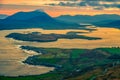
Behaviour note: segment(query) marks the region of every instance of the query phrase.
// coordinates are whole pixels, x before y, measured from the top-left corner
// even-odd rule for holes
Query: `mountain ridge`
[[[80,25],[76,23],[69,23],[64,21],[58,20],[55,19],[48,15],[48,14],[44,12],[39,10],[34,10],[36,11],[24,12],[18,12],[10,16],[9,16],[6,18],[2,20],[0,20],[0,27],[1,25],[0,29],[14,29],[29,28],[36,28],[51,29],[72,29],[80,27]]]
[[[0,14],[0,19],[4,19],[9,16],[5,14]]]
[[[65,20],[69,22],[73,22],[82,23],[90,23],[97,22],[105,20],[119,20],[120,19],[120,15],[112,14],[104,14],[100,15],[96,15],[92,16],[88,15],[73,15],[75,16],[67,15],[63,15],[56,17],[56,19],[65,21]]]
[[[103,14],[101,15],[96,15],[92,16],[86,15],[77,15],[73,16],[69,15],[62,15],[58,17],[56,17],[56,19],[69,22],[81,23],[90,24],[101,27],[109,27],[120,28],[120,15],[112,14]]]

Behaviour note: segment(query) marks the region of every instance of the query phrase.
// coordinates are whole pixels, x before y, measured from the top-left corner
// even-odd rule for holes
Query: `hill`
[[[2,14],[0,14],[0,19],[6,19],[4,18],[8,17],[8,15]]]
[[[53,18],[44,12],[40,10],[34,10],[36,11],[24,12],[19,12],[12,15],[6,18],[7,19],[0,20],[0,27],[1,25],[0,29],[16,29],[31,28],[36,28],[51,29],[67,29],[67,28],[71,29],[80,27],[80,25],[76,23],[70,23],[63,21],[57,20]]]
[[[104,21],[93,23],[94,25],[104,27],[109,27],[120,28],[120,20],[108,20]]]
[[[90,23],[90,24],[94,22],[98,22],[108,20],[119,20],[120,18],[120,16],[119,15],[111,14],[113,15],[106,14],[102,14],[104,15],[96,15],[92,16],[88,15],[77,15],[73,16],[69,15],[64,15],[57,17],[56,18],[56,19],[70,22],[83,23]]]

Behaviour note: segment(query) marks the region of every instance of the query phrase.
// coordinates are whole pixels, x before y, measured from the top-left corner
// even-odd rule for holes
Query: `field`
[[[51,48],[43,48],[27,46],[22,46],[21,48],[23,49],[36,51],[39,52],[41,51],[42,54],[37,54],[39,55],[32,56],[25,60],[24,63],[30,64],[33,65],[42,65],[51,67],[55,67],[55,70],[45,74],[32,76],[28,76],[14,77],[5,77],[1,76],[0,79],[3,80],[53,80],[51,79],[58,80],[92,80],[98,80],[101,78],[109,78],[110,80],[115,79],[120,79],[119,74],[115,76],[113,72],[114,77],[107,76],[109,72],[112,72],[117,69],[113,67],[117,67],[119,71],[119,67],[118,67],[120,63],[120,57],[118,58],[120,55],[118,51],[120,50],[120,48],[106,48],[88,49],[69,49]]]

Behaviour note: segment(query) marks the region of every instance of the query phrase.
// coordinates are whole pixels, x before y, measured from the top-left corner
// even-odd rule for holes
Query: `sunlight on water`
[[[64,48],[89,48],[87,49],[102,47],[116,47],[120,46],[120,31],[119,29],[111,28],[97,28],[97,30],[95,31],[90,32],[86,30],[50,30],[34,29],[30,29],[12,30],[6,30],[0,31],[0,64],[1,62],[0,71],[0,75],[14,76],[23,75],[33,75],[45,73],[50,71],[54,69],[54,68],[47,67],[41,66],[32,66],[25,64],[22,63],[22,61],[26,59],[29,56],[35,55],[32,53],[33,54],[24,51],[18,48],[19,45],[42,47],[47,47]],[[44,33],[45,34],[53,33],[60,34],[65,34],[70,31],[83,32],[89,32],[87,33],[83,33],[79,35],[84,35],[92,37],[98,37],[103,38],[100,40],[93,40],[75,39],[59,39],[58,41],[52,42],[48,42],[44,43],[40,42],[33,42],[19,41],[11,39],[6,39],[5,36],[11,33],[15,32],[24,33],[35,32],[35,31]]]
[[[28,42],[24,41],[10,40],[14,43],[12,44],[21,45],[35,46],[38,47],[50,47],[65,48],[86,48],[90,49],[92,48],[107,47],[116,47],[120,46],[120,31],[119,29],[111,28],[97,28],[97,30],[92,32],[90,32],[83,30],[35,30],[33,31],[37,31],[47,34],[51,33],[64,34],[70,31],[83,32],[89,32],[87,33],[83,33],[79,35],[84,35],[92,37],[99,37],[103,39],[99,40],[93,40],[77,39],[59,39],[58,41],[52,42],[43,43],[41,42]],[[31,31],[30,29],[29,31]]]

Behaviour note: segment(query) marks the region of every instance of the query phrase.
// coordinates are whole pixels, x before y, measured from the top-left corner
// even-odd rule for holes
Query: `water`
[[[50,30],[34,29],[30,29],[12,30],[6,30],[0,31],[0,75],[11,76],[28,75],[35,75],[45,73],[50,71],[54,69],[55,68],[50,67],[40,66],[33,66],[21,63],[23,61],[29,56],[35,55],[33,52],[32,54],[24,51],[18,48],[17,46],[22,45],[29,46],[44,47],[48,48],[52,47],[59,48],[85,48],[89,49],[103,47],[116,47],[120,46],[120,31],[119,29],[111,28],[95,28],[98,30],[90,32],[86,30]],[[31,42],[21,41],[10,39],[6,39],[5,36],[9,34],[15,32],[24,33],[35,32],[33,31],[41,32],[45,34],[53,33],[60,34],[65,34],[70,31],[83,32],[89,32],[87,33],[82,33],[82,35],[84,35],[94,37],[98,37],[103,38],[100,40],[93,40],[75,39],[59,39],[58,41],[45,43],[39,42]]]

